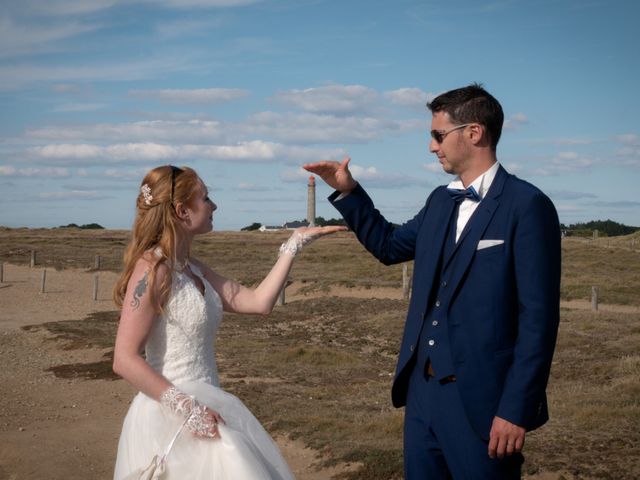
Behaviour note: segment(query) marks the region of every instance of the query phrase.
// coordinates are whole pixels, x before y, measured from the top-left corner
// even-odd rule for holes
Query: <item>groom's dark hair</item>
[[[449,91],[438,96],[426,104],[432,113],[443,112],[447,113],[454,124],[477,123],[484,126],[488,135],[491,146],[495,150],[501,135],[504,118],[503,110],[499,102],[483,88],[482,84],[474,83],[469,86]]]

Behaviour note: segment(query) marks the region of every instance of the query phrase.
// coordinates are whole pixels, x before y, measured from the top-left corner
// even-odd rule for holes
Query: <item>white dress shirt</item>
[[[459,206],[456,229],[456,244],[470,217],[484,197],[492,183],[499,167],[499,162],[496,162],[493,166],[473,181],[467,188],[473,186],[479,195],[481,200],[477,202],[466,197]],[[461,189],[465,189],[462,181],[458,177],[450,183],[446,188]]]

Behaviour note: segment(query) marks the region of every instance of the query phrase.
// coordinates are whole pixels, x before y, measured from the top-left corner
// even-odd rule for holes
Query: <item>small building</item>
[[[281,226],[267,226],[263,224],[263,225],[260,226],[258,230],[261,232],[273,232],[283,230],[283,227]]]
[[[300,221],[286,222],[283,226],[282,228],[289,229],[295,229],[301,227],[305,227],[309,226],[309,222],[305,220],[306,221]]]

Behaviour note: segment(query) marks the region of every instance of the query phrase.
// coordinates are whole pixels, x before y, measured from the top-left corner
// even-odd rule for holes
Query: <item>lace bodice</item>
[[[194,264],[189,263],[192,272],[202,280],[205,289],[203,296],[191,277],[181,272],[173,271],[172,280],[172,289],[163,314],[156,319],[145,348],[147,361],[153,368],[175,384],[186,381],[203,381],[219,387],[218,375],[215,359],[215,336],[222,317],[222,303],[217,293],[205,279],[200,270]]]

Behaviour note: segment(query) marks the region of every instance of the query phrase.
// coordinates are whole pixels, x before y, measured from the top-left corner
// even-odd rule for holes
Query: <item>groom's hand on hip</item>
[[[508,456],[521,451],[524,445],[526,429],[501,418],[496,416],[494,418],[490,432],[490,436],[488,448],[488,453],[489,457],[493,458],[497,457],[501,459],[506,455]]]
[[[357,186],[357,182],[353,178],[349,170],[348,165],[350,161],[350,157],[345,157],[342,162],[332,161],[322,161],[303,165],[304,169],[321,177],[328,185],[342,193],[349,193]]]

